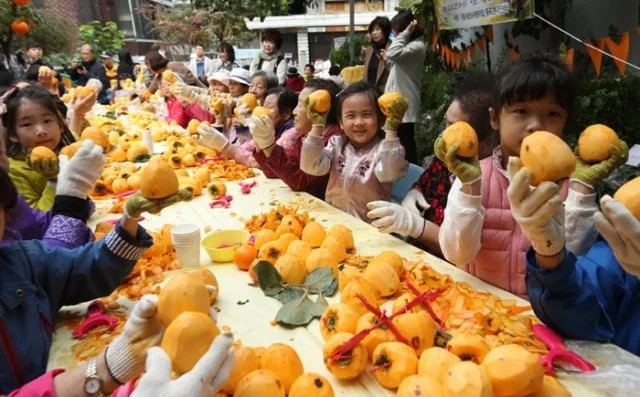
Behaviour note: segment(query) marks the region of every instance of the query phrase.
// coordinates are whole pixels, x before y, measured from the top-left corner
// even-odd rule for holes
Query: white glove
[[[268,116],[264,115],[261,118],[251,117],[247,119],[247,124],[250,132],[257,147],[261,149],[265,149],[271,146],[275,143],[275,131],[272,119]]]
[[[625,207],[621,203],[606,194],[600,201],[602,212],[595,213],[594,218],[596,227],[605,240],[606,239],[620,265],[629,273],[640,277],[640,221]]]
[[[422,192],[416,189],[411,189],[402,201],[401,205],[408,210],[417,214],[430,208],[430,206],[427,202]]]
[[[216,129],[210,126],[201,123],[197,129],[199,136],[198,140],[201,145],[206,146],[215,150],[219,152],[224,150],[230,143],[226,136]]]
[[[171,380],[172,364],[166,353],[160,347],[154,347],[149,350],[146,366],[146,372],[142,377],[131,397],[209,397],[214,395],[226,382],[233,366],[233,354],[229,351],[234,338],[231,333],[224,333],[216,337],[208,350],[192,369],[175,380]]]
[[[520,159],[515,157],[509,157],[508,169],[511,177],[507,193],[510,203],[512,214],[533,246],[535,252],[543,256],[553,256],[561,252],[565,243],[565,217],[564,206],[559,191],[559,186],[553,182],[543,182],[535,188],[531,187],[531,172],[522,166]]]
[[[86,199],[89,190],[91,190],[102,173],[102,167],[105,162],[105,158],[102,147],[95,145],[91,140],[85,140],[74,156],[70,160],[64,155],[59,156],[59,165],[60,169],[57,183],[56,194],[76,197]]]
[[[120,383],[124,383],[141,375],[144,369],[147,351],[153,346],[158,345],[161,341],[164,329],[157,316],[157,307],[158,295],[145,295],[134,306],[122,332],[114,341],[109,344],[105,353],[105,361],[111,375]]]
[[[251,111],[247,105],[243,103],[243,104],[238,105],[237,110],[238,110],[237,115],[237,119],[240,124],[245,125],[246,125],[247,119],[250,115]]]
[[[367,208],[371,210],[367,214],[368,219],[376,219],[370,224],[385,233],[396,233],[405,236],[409,236],[415,238],[419,238],[422,234],[424,230],[426,220],[416,213],[412,212],[398,204],[385,201],[375,201],[367,203]]]

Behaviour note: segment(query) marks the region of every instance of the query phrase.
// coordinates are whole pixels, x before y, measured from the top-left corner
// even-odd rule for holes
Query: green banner
[[[450,29],[466,28],[503,23],[533,17],[534,0],[434,0],[438,22],[438,28],[443,30]]]

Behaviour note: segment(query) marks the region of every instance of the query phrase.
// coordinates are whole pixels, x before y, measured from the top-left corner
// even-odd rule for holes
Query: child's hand
[[[571,177],[584,183],[593,188],[597,183],[608,176],[619,166],[623,164],[627,161],[629,149],[625,141],[621,141],[620,149],[613,145],[610,145],[609,149],[610,157],[598,163],[592,164],[584,162],[576,153],[576,168]]]
[[[89,190],[93,188],[101,174],[103,166],[106,160],[102,147],[86,139],[71,160],[68,160],[66,155],[60,155],[60,171],[56,190],[56,194],[76,197],[86,199]]]
[[[207,125],[201,123],[197,128],[197,132],[199,136],[198,142],[202,145],[213,149],[219,152],[225,149],[230,143],[226,136],[217,129]]]
[[[629,273],[634,275],[640,277],[640,221],[626,208],[621,203],[606,194],[600,201],[602,212],[598,212],[594,215],[594,219],[596,227],[600,233],[607,241],[620,265]]]
[[[144,366],[148,349],[159,344],[162,338],[164,328],[157,316],[158,295],[145,295],[134,306],[121,334],[108,346],[105,356],[105,362],[116,380],[125,383],[141,375],[144,371]]]
[[[507,193],[510,203],[512,214],[533,246],[535,252],[543,256],[553,256],[559,254],[565,246],[565,235],[564,206],[559,191],[559,186],[553,182],[542,182],[536,188],[531,187],[531,173],[527,168],[523,168],[520,159],[516,157],[509,157],[508,170],[511,178]]]
[[[409,105],[408,102],[404,96],[399,97],[399,98],[386,108],[386,120],[384,126],[384,131],[391,131],[396,132],[404,117]]]
[[[307,98],[304,104],[305,108],[308,118],[312,121],[312,125],[317,126],[322,126],[322,127],[326,126],[326,120],[330,109],[325,112],[321,113],[315,110],[315,104]]]
[[[189,188],[185,189],[180,189],[175,195],[162,199],[148,199],[143,196],[141,192],[138,192],[130,197],[125,204],[125,208],[126,214],[133,218],[139,218],[143,212],[148,212],[154,214],[158,213],[164,208],[181,201],[187,201],[191,199],[193,195],[193,191]]]
[[[30,156],[31,155],[27,155],[27,164],[33,169],[42,175],[48,180],[55,180],[58,175],[59,171],[59,162],[57,158],[42,158],[35,161],[31,161]]]
[[[227,380],[233,367],[234,357],[230,349],[233,342],[233,336],[229,333],[224,333],[217,336],[213,341],[209,349],[198,361],[190,371],[173,380],[171,376],[172,368],[171,360],[161,348],[155,347],[149,350],[145,372],[131,397],[145,397],[149,396],[162,397],[207,397],[212,396],[223,387]]]
[[[481,176],[481,171],[477,154],[470,158],[461,158],[457,156],[459,145],[457,144],[452,145],[447,151],[445,148],[445,143],[442,137],[440,136],[435,140],[434,148],[435,156],[439,159],[444,162],[448,169],[456,175],[460,179],[463,184],[471,183],[480,178]]]
[[[384,201],[375,201],[367,203],[367,207],[370,211],[367,214],[367,218],[375,220],[370,224],[385,233],[396,233],[405,236],[409,236],[415,238],[419,238],[424,230],[426,220],[416,213],[412,212],[398,204]]]

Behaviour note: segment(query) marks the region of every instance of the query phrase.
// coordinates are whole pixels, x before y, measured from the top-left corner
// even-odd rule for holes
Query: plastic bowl
[[[248,242],[250,234],[247,230],[224,230],[210,233],[202,240],[202,245],[213,262],[222,263],[231,262],[232,260],[235,249]]]

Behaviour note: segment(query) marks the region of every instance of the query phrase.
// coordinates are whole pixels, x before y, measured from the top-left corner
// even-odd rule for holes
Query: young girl
[[[456,157],[457,145],[453,145],[447,153],[442,138],[437,138],[435,145],[435,153],[457,177],[450,190],[444,217],[439,234],[439,240],[444,256],[455,265],[462,267],[475,276],[510,292],[526,297],[525,273],[526,267],[524,252],[530,247],[530,242],[514,220],[511,214],[506,192],[509,185],[506,163],[509,156],[519,156],[522,139],[535,131],[544,130],[561,136],[576,96],[575,82],[567,68],[556,61],[542,58],[536,58],[514,64],[502,73],[496,85],[496,106],[490,109],[492,127],[499,131],[500,143],[491,156],[479,162],[477,157],[467,160]],[[567,246],[574,252],[583,252],[597,237],[592,218],[597,208],[592,186],[612,171],[626,156],[623,150],[612,150],[612,158],[590,167],[578,167],[572,176],[566,204]],[[562,248],[551,242],[540,254],[545,255],[554,255]]]
[[[442,161],[434,157],[427,166],[424,172],[403,200],[401,205],[383,201],[370,205],[373,209],[366,215],[373,220],[372,225],[387,233],[394,233],[415,238],[432,253],[441,255],[438,239],[439,229],[442,223],[448,195],[455,175],[450,172]],[[490,125],[489,116],[489,109],[492,105],[494,77],[490,73],[470,74],[453,88],[453,99],[445,114],[446,127],[458,121],[466,121],[475,129],[479,143],[478,155],[480,159],[490,156],[497,143],[497,135]]]
[[[27,86],[23,88],[12,87],[4,96],[6,108],[6,113],[2,115],[2,123],[6,129],[5,144],[10,162],[10,175],[20,195],[34,208],[45,211],[51,209],[55,195],[55,183],[58,173],[58,159],[46,159],[33,163],[28,160],[29,151],[37,146],[44,146],[58,153],[61,148],[74,142],[75,138],[65,124],[50,93],[44,89],[34,86]]]
[[[254,73],[251,78],[248,92],[249,92],[255,95],[260,105],[263,105],[268,91],[269,89],[274,88],[278,86],[278,81],[276,76],[272,73],[259,70]]]
[[[331,97],[331,106],[326,119],[326,131],[323,135],[323,141],[325,145],[332,136],[342,134],[336,115],[337,95],[339,89],[336,84],[329,80],[321,79],[310,79],[305,85],[293,105],[293,126],[277,136],[278,128],[275,135],[269,126],[259,122],[252,124],[250,130],[256,147],[253,156],[260,168],[268,178],[279,178],[284,182],[294,191],[303,191],[323,199],[328,181],[328,175],[315,176],[307,174],[300,169],[300,160],[303,141],[312,128],[312,122],[309,118],[304,105],[307,97],[316,90],[323,89],[329,92]],[[278,106],[280,114],[281,102],[284,94],[280,95]],[[267,95],[267,104],[271,96]]]
[[[380,122],[383,117],[377,103],[377,90],[364,81],[352,85],[342,91],[339,95],[337,110],[341,127],[345,135],[332,137],[325,148],[323,137],[326,121],[326,114],[320,114],[313,109],[313,103],[306,101],[306,111],[313,123],[311,131],[304,141],[301,152],[300,167],[303,171],[311,175],[321,175],[330,174],[326,194],[327,202],[352,215],[366,221],[367,203],[377,200],[389,200],[393,182],[403,177],[406,173],[408,164],[404,158],[404,149],[400,143],[396,131],[397,125],[385,124],[384,140],[381,135]],[[391,109],[399,109],[392,119],[401,120],[405,110],[392,105]]]

